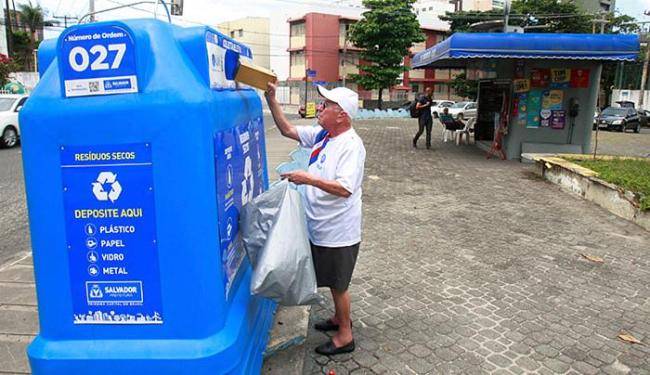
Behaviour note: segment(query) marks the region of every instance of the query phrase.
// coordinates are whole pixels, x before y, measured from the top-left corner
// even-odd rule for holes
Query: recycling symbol
[[[252,161],[249,155],[245,158],[244,169],[244,178],[241,183],[242,187],[242,191],[241,195],[242,205],[244,205],[248,202],[253,200],[254,194],[254,179],[252,167]]]
[[[99,201],[105,201],[109,200],[114,203],[119,197],[122,191],[122,188],[117,178],[116,174],[109,172],[100,172],[97,178],[96,182],[92,182],[93,188],[93,193]],[[105,185],[110,185],[110,190],[107,192],[104,188]]]

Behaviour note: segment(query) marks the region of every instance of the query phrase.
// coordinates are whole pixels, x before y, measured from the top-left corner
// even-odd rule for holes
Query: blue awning
[[[564,34],[542,33],[455,33],[447,39],[430,48],[416,54],[412,60],[412,68],[438,67],[442,68],[466,66],[467,61],[474,59],[554,59],[577,60],[610,61],[631,61],[635,60],[639,52],[640,47],[638,35],[605,34]]]

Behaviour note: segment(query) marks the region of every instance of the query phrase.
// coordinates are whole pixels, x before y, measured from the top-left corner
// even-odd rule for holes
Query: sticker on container
[[[160,285],[154,204],[153,169],[150,144],[132,144],[95,146],[62,146],[60,150],[66,233],[74,324],[163,324],[163,318]]]
[[[136,69],[135,44],[133,36],[125,26],[107,25],[95,26],[91,25],[73,28],[63,33],[59,39],[58,52],[58,58],[62,83],[65,97],[72,97],[134,93],[138,92],[138,83]]]
[[[251,49],[242,44],[227,38],[220,34],[209,31],[206,34],[206,46],[208,62],[208,68],[210,84],[210,88],[217,89],[232,89],[236,88],[236,82],[226,78],[226,50],[230,50],[238,53],[240,57],[248,60],[252,59],[252,54]]]
[[[221,131],[216,133],[214,138],[216,173],[218,219],[218,227],[220,238],[220,250],[222,262],[223,278],[226,296],[230,298],[244,263],[245,253],[239,231],[239,216],[241,208],[265,190],[266,181],[264,152],[265,148],[263,122],[259,118],[234,128]]]

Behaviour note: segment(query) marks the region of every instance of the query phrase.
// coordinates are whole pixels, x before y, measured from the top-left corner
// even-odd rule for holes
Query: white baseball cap
[[[350,89],[343,87],[339,87],[329,90],[322,86],[317,86],[317,89],[321,96],[331,101],[336,103],[346,112],[351,119],[356,115],[358,108],[358,94]]]

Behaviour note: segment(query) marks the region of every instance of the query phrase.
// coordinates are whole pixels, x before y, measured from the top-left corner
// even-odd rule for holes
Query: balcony
[[[299,35],[297,36],[291,36],[290,39],[290,44],[289,48],[292,49],[297,49],[304,48],[305,46],[305,36],[303,35]]]
[[[305,75],[305,65],[303,64],[297,64],[295,65],[291,65],[290,68],[290,77],[293,78],[303,78]]]
[[[436,69],[435,72],[435,79],[440,80],[446,80],[450,79],[450,70],[448,69]]]
[[[351,74],[359,74],[359,70],[357,66],[352,64],[347,64],[344,66],[340,66],[339,71],[339,76],[342,77],[347,77]]]
[[[425,69],[414,69],[409,71],[409,79],[424,79],[425,77]]]
[[[426,42],[421,42],[413,45],[410,50],[412,54],[415,54],[422,51],[426,49]]]

